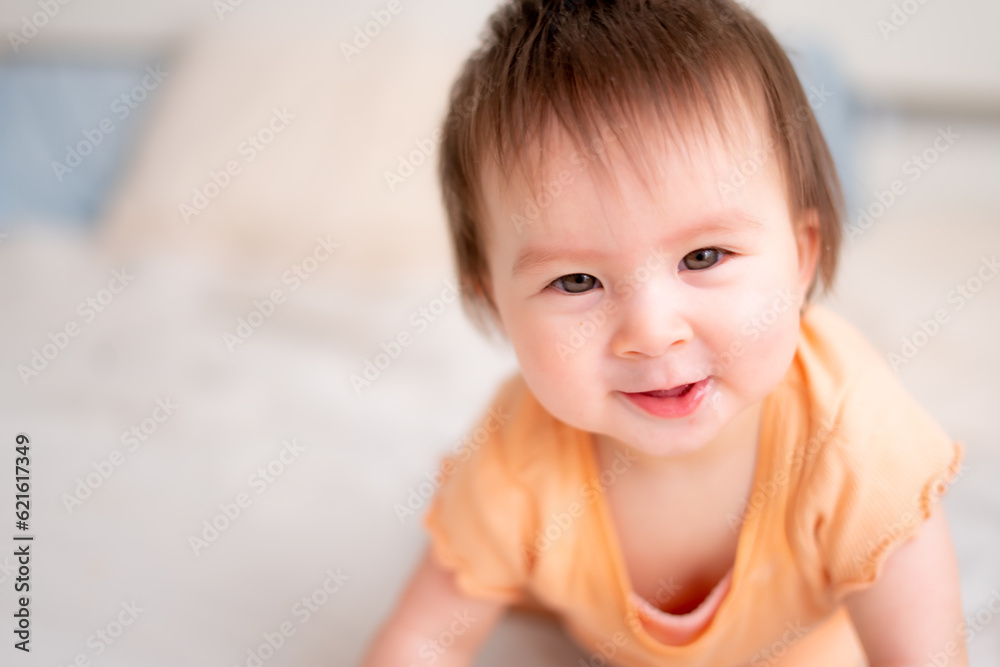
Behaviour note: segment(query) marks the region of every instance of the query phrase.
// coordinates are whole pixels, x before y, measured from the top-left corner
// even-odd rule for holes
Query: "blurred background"
[[[27,656],[5,645],[0,663],[34,665],[355,665],[427,542],[420,523],[428,475],[474,425],[499,381],[516,368],[510,350],[475,333],[449,292],[453,271],[437,189],[433,133],[442,119],[448,88],[496,2],[475,0],[326,3],[319,0],[5,0],[0,6],[0,424],[2,480],[13,479],[15,435],[29,434],[32,454],[32,652]],[[803,2],[759,0],[747,3],[791,50],[840,168],[848,198],[848,224],[837,291],[825,301],[848,318],[896,364],[901,380],[967,451],[966,468],[945,499],[960,560],[964,611],[983,625],[969,646],[973,665],[1000,665],[1000,620],[988,605],[1000,596],[1000,353],[1000,282],[992,265],[1000,246],[1000,4],[988,0]],[[477,665],[575,665],[584,654],[547,622],[513,615],[504,621]],[[0,555],[0,612],[11,623],[16,559]],[[403,332],[413,337],[407,348],[389,346]]]

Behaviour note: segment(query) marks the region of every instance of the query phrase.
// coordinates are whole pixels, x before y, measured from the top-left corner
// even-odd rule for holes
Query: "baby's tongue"
[[[683,395],[691,386],[689,383],[688,385],[684,385],[668,390],[659,390],[651,392],[645,392],[649,395],[657,398],[676,397]]]

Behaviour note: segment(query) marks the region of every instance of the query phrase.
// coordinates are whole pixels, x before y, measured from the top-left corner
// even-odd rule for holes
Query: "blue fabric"
[[[9,227],[21,220],[44,219],[85,226],[95,219],[110,193],[140,121],[159,87],[138,103],[131,95],[145,74],[144,66],[90,66],[73,63],[29,62],[0,62],[0,228]],[[85,153],[92,144],[89,154],[80,156],[79,164],[62,173],[53,163],[67,164],[68,146]],[[134,110],[119,97],[123,95],[136,106]],[[101,131],[102,120],[110,132]]]
[[[830,53],[818,45],[817,39],[804,46],[783,44],[808,96],[813,95],[809,102],[823,100],[813,110],[836,165],[842,186],[848,211],[859,205],[862,195],[857,169],[855,141],[859,116],[859,107],[856,96]]]

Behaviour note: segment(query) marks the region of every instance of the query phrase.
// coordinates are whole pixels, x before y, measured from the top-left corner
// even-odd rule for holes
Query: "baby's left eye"
[[[555,287],[560,291],[571,294],[579,294],[584,293],[601,286],[600,281],[594,276],[587,274],[569,274],[556,279],[549,285]]]
[[[729,252],[718,248],[704,248],[691,252],[682,259],[682,265],[689,270],[702,270],[710,268],[719,262]]]

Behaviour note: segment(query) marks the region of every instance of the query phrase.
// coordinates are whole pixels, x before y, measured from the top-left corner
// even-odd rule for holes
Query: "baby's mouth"
[[[656,398],[672,398],[686,395],[696,383],[691,383],[689,384],[682,385],[666,390],[658,390],[646,392],[640,392],[646,395]]]
[[[624,396],[633,404],[647,413],[655,417],[672,419],[686,417],[690,415],[698,408],[707,392],[711,380],[710,376],[696,382],[683,384],[667,389],[660,389],[642,392],[623,392]]]

